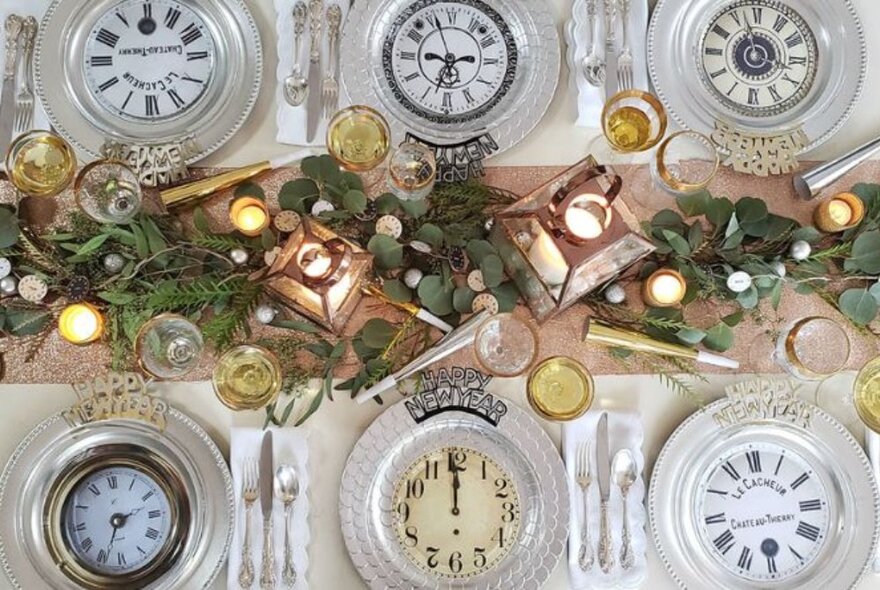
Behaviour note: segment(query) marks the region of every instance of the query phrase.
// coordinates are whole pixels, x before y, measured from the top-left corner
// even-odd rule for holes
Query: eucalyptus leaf
[[[210,224],[207,216],[204,211],[201,207],[196,207],[193,213],[193,225],[198,231],[206,234],[210,233]]]
[[[412,292],[401,280],[396,279],[385,280],[382,286],[383,292],[392,300],[397,302],[406,303],[411,301],[413,296]]]
[[[468,241],[466,248],[466,252],[469,258],[474,265],[479,266],[485,257],[489,255],[497,254],[497,249],[488,241],[480,239],[477,239]]]
[[[146,236],[138,224],[132,224],[131,228],[135,241],[135,247],[138,257],[142,259],[148,257],[150,253],[149,245]]]
[[[415,234],[415,239],[422,241],[437,249],[442,248],[444,241],[444,235],[442,229],[436,225],[429,223],[425,223],[419,228]]]
[[[364,188],[363,181],[360,176],[353,172],[347,171],[343,171],[341,174],[341,181],[347,189],[354,190],[363,191]]]
[[[497,287],[503,281],[504,275],[504,267],[501,258],[495,254],[491,254],[483,258],[479,266],[482,273],[483,282],[487,287],[492,288]]]
[[[344,193],[342,197],[342,203],[345,209],[354,214],[360,214],[365,211],[367,204],[367,197],[361,190],[352,189]]]
[[[312,180],[308,178],[302,178],[287,182],[281,187],[278,197],[280,207],[284,210],[293,210],[301,214],[306,214],[311,204],[320,197],[320,191],[316,183]]]
[[[328,155],[325,154],[320,156],[313,156],[305,158],[301,164],[301,169],[304,175],[312,180],[324,183],[339,184],[341,179],[341,175],[338,164]]]
[[[730,216],[726,230],[724,235],[725,239],[727,239],[734,235],[736,232],[740,231],[740,226],[739,221],[735,213]]]
[[[763,200],[751,197],[744,197],[735,203],[735,209],[736,215],[741,224],[754,223],[766,220],[769,214],[767,206]]]
[[[137,299],[137,295],[130,293],[126,293],[115,291],[102,291],[97,293],[97,297],[114,305],[128,305]]]
[[[429,204],[427,199],[422,199],[418,200],[413,200],[401,201],[400,204],[401,209],[408,215],[414,219],[418,219],[427,212],[429,208]]]
[[[869,211],[876,211],[879,206],[880,208],[880,184],[876,184],[858,183],[852,187],[851,192],[857,196],[865,203],[866,207]]]
[[[316,393],[309,407],[306,411],[294,424],[295,427],[301,426],[306,420],[318,410],[323,400],[326,387],[326,382],[324,387]]]
[[[695,328],[684,328],[676,332],[676,337],[682,342],[689,345],[694,346],[703,341],[706,337],[706,332]]]
[[[32,309],[21,309],[9,308],[6,313],[5,324],[5,330],[14,336],[27,336],[39,334],[46,328],[52,318],[52,314],[48,310]]]
[[[791,237],[793,241],[805,241],[812,245],[818,243],[823,238],[823,234],[813,226],[804,226],[794,230]]]
[[[8,248],[16,244],[18,240],[20,231],[18,218],[14,210],[4,206],[0,207],[0,248]]]
[[[721,318],[721,321],[731,327],[735,327],[743,320],[744,316],[744,310],[739,310]]]
[[[705,215],[708,210],[709,203],[712,197],[707,191],[703,190],[695,193],[677,196],[676,201],[679,208],[685,215],[689,217]]]
[[[361,336],[365,344],[370,347],[376,349],[384,349],[390,343],[397,333],[398,329],[388,321],[381,318],[372,318],[365,323],[361,331]]]
[[[689,246],[690,246],[692,252],[700,248],[703,242],[704,236],[704,232],[702,226],[698,220],[689,228],[687,237]]]
[[[235,197],[250,196],[265,201],[265,192],[261,186],[251,181],[245,181],[236,187],[234,193]]]
[[[736,301],[745,309],[753,309],[757,307],[759,300],[758,291],[755,285],[751,285],[747,290],[737,294]]]
[[[107,234],[100,234],[90,239],[79,247],[76,253],[80,256],[84,256],[92,253],[96,251],[106,242],[109,237]]]
[[[662,234],[664,238],[673,250],[678,254],[682,256],[688,256],[691,252],[691,248],[687,240],[685,240],[682,236],[675,232],[667,229],[663,229]]]
[[[880,304],[880,282],[875,282],[869,289],[869,291],[874,298],[878,301],[878,304]]]
[[[863,272],[872,275],[880,274],[880,231],[876,230],[871,230],[860,235],[854,242],[852,248],[850,257],[845,262],[845,269],[849,271]]]
[[[512,312],[516,306],[520,293],[516,285],[513,281],[506,281],[497,287],[490,290],[496,298],[499,305],[499,312]]]
[[[260,239],[260,243],[263,250],[268,252],[273,250],[277,244],[277,236],[270,228],[266,228],[261,232]]]
[[[734,333],[730,327],[723,322],[719,322],[707,331],[705,339],[702,342],[705,347],[716,352],[724,352],[731,348],[734,342]]]
[[[670,230],[681,234],[685,232],[686,226],[683,219],[680,214],[669,209],[664,209],[655,214],[651,221],[652,233],[658,238],[663,237],[663,230]]]
[[[453,306],[456,311],[463,314],[472,312],[472,306],[476,293],[467,286],[460,286],[455,289],[453,295]]]
[[[399,208],[400,202],[398,198],[392,193],[384,193],[375,199],[378,214],[382,215],[389,214]]]
[[[453,294],[454,290],[449,283],[444,281],[442,277],[438,275],[430,275],[423,278],[418,287],[418,295],[423,305],[432,313],[439,316],[444,316],[453,312]]]
[[[878,303],[874,296],[867,289],[861,288],[855,288],[844,291],[840,296],[838,300],[838,305],[842,313],[857,325],[863,326],[868,324],[876,318],[878,310]]]
[[[725,226],[730,220],[734,212],[734,204],[728,199],[724,197],[720,198],[712,198],[707,205],[706,218],[717,228]]]
[[[771,291],[770,296],[771,305],[774,310],[778,310],[781,301],[783,290],[783,281],[779,279],[774,285]]]
[[[403,246],[391,237],[383,234],[377,234],[372,237],[368,243],[367,248],[374,256],[377,267],[386,270],[400,267],[403,261]]]

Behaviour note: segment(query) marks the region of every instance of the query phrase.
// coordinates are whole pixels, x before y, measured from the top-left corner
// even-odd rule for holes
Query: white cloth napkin
[[[300,491],[293,505],[290,531],[294,563],[297,573],[294,590],[308,590],[307,574],[309,562],[308,547],[310,540],[310,531],[308,523],[309,505],[309,463],[308,440],[306,433],[302,429],[288,427],[281,429],[272,428],[274,465],[276,469],[283,464],[289,464],[295,467],[299,475]],[[259,461],[264,430],[257,428],[232,428],[230,439],[230,460],[235,496],[235,526],[228,564],[227,586],[228,590],[240,590],[238,579],[241,562],[241,552],[245,522],[244,504],[241,496],[244,464],[250,460]],[[273,535],[275,554],[275,575],[278,589],[285,587],[281,582],[281,572],[283,564],[284,536],[283,503],[275,496],[273,510]],[[255,578],[254,587],[258,587],[263,543],[262,536],[263,522],[259,497],[252,507],[251,531],[251,553],[255,568]]]
[[[609,524],[612,534],[615,565],[607,575],[602,572],[598,563],[598,549],[600,505],[597,462],[596,428],[602,411],[591,411],[577,420],[565,423],[562,430],[562,449],[568,475],[571,501],[569,549],[568,555],[569,577],[573,589],[604,588],[637,588],[644,579],[647,569],[646,557],[647,539],[645,530],[646,514],[644,506],[645,486],[643,477],[644,457],[642,452],[643,430],[640,415],[631,412],[608,411],[609,461],[613,461],[614,455],[618,450],[627,448],[633,453],[639,473],[628,494],[629,523],[635,560],[633,567],[625,572],[619,567],[622,530],[622,498],[619,488],[611,481],[609,504]],[[589,518],[590,534],[596,559],[591,571],[583,573],[578,564],[578,558],[583,518],[583,498],[581,490],[575,480],[576,469],[575,458],[578,445],[586,441],[590,442],[592,483],[588,490],[590,514]]]
[[[326,119],[320,122],[316,135],[311,143],[307,141],[307,113],[308,97],[302,105],[294,107],[287,103],[283,95],[284,80],[291,74],[293,67],[294,34],[292,13],[296,0],[275,0],[278,61],[276,73],[277,82],[276,95],[277,110],[276,115],[277,132],[276,139],[279,143],[303,146],[321,146],[325,145]],[[307,18],[299,55],[302,75],[308,79],[310,65],[309,58],[310,37],[309,32],[309,22]],[[323,80],[329,66],[329,42],[327,32],[326,17],[322,27],[321,76]],[[335,3],[339,5],[342,11],[341,38],[350,2],[340,0],[324,0],[325,15],[328,7]],[[348,102],[341,83],[338,78],[340,92],[339,107],[345,106]],[[309,88],[309,92],[317,90]],[[341,77],[338,69],[337,76]]]
[[[594,87],[587,82],[582,69],[582,62],[589,53],[594,32],[590,30],[586,7],[586,0],[573,0],[571,19],[566,23],[565,32],[569,70],[570,87],[577,97],[577,126],[593,128],[601,127],[601,113],[606,100],[604,87]],[[649,90],[649,81],[647,73],[646,38],[649,15],[648,0],[630,0],[628,38],[634,60],[633,73],[634,89]],[[598,23],[596,30],[600,55],[604,55],[605,48],[604,3],[610,0],[598,0]],[[617,17],[617,46],[620,50],[622,39],[622,25]]]
[[[52,0],[1,0],[0,5],[0,75],[5,64],[5,50],[6,34],[4,25],[7,15],[16,14],[23,17],[34,16],[40,22]],[[34,128],[48,130],[50,126],[49,120],[35,92]],[[0,104],[0,113],[4,113],[7,106]],[[5,146],[3,146],[0,153],[5,152]]]

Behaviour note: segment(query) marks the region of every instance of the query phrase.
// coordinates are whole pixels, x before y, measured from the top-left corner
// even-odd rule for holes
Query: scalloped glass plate
[[[808,93],[797,105],[782,113],[761,117],[746,115],[721,102],[709,89],[703,78],[699,52],[703,36],[713,18],[722,8],[733,3],[729,0],[658,0],[648,31],[648,63],[652,84],[671,117],[682,127],[710,135],[717,121],[724,121],[749,134],[760,135],[786,134],[802,127],[809,141],[803,152],[810,151],[829,140],[843,125],[852,113],[863,89],[867,65],[867,52],[864,32],[857,12],[851,0],[836,0],[832,2],[817,2],[813,0],[765,0],[764,5],[769,6],[778,3],[789,6],[801,16],[815,36],[817,52],[815,79]]]

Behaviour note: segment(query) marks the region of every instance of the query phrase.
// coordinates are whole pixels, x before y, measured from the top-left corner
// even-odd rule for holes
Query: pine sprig
[[[204,336],[209,340],[213,342],[218,350],[226,349],[233,344],[237,336],[242,333],[250,335],[249,319],[258,302],[263,290],[261,283],[246,282],[238,292],[234,295],[228,308],[217,314],[205,323],[202,329]]]
[[[233,277],[203,276],[188,282],[167,281],[159,284],[156,288],[148,297],[147,306],[157,311],[179,310],[183,309],[192,310],[197,310],[205,307],[228,302],[237,294],[243,291],[250,283],[245,276]]]
[[[199,233],[190,240],[194,245],[216,251],[228,253],[232,250],[241,248],[246,249],[252,249],[254,245],[250,242],[232,235]]]

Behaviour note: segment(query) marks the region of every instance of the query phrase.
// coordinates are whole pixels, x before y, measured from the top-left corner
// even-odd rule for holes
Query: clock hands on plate
[[[458,473],[458,469],[453,470],[452,490],[453,488],[453,502],[452,515],[460,515],[460,510],[458,506],[458,492],[460,488],[460,481]]]
[[[445,58],[435,53],[427,52],[424,56],[425,61],[445,61],[448,68],[460,62],[475,63],[476,60],[474,56],[468,55],[456,57],[452,54],[448,54]]]

